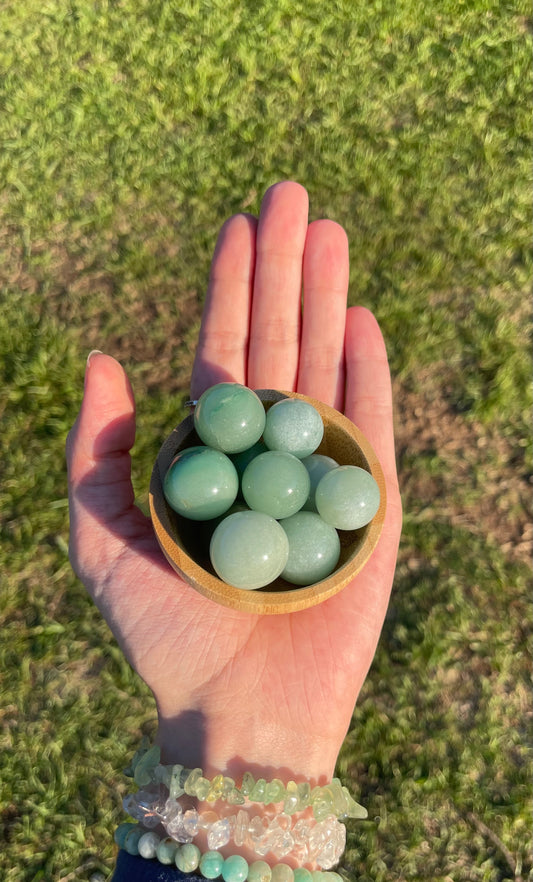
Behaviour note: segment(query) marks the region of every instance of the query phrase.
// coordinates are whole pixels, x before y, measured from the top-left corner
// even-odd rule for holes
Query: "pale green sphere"
[[[222,869],[222,877],[225,882],[246,882],[248,871],[248,863],[241,855],[232,855],[224,860],[224,863]]]
[[[340,554],[340,541],[336,529],[322,520],[316,512],[300,511],[291,517],[281,520],[280,524],[286,533],[289,543],[289,554],[287,562],[281,574],[285,580],[300,586],[308,586],[320,581],[330,575],[337,565]]]
[[[263,587],[273,581],[279,576],[287,562],[289,551],[289,543],[284,530],[275,519],[263,513],[255,511],[245,511],[231,514],[218,525],[213,534],[210,545],[210,556],[213,567],[220,578],[232,586],[248,590],[253,590]]]
[[[378,510],[380,502],[380,493],[378,485],[372,475],[364,469],[356,466],[345,465],[332,470],[323,476],[318,485],[315,495],[315,501],[319,515],[329,524],[340,530],[353,530],[361,528],[370,522]]]
[[[280,451],[269,451],[254,458],[244,471],[241,483],[241,488],[245,501],[250,508],[267,514],[276,519],[288,517],[298,511],[305,503],[309,495],[310,479],[307,470],[300,460],[291,454]]]
[[[258,860],[250,864],[248,874],[247,882],[270,882],[272,875],[272,870],[269,864],[262,860]]]
[[[323,420],[317,410],[308,402],[298,399],[287,398],[276,403],[268,410],[263,435],[265,443],[269,449],[285,451],[299,458],[303,458],[313,453],[321,442],[324,432]]]
[[[207,879],[215,879],[220,876],[224,862],[223,856],[217,851],[210,850],[204,853],[201,857],[199,866],[201,874]]]
[[[188,843],[181,846],[177,851],[175,855],[175,861],[176,867],[184,873],[188,873],[192,872],[198,868],[200,862],[201,854],[199,848],[192,843]]]
[[[311,485],[308,498],[303,507],[304,510],[316,512],[315,495],[316,489],[320,480],[326,473],[339,465],[337,461],[327,455],[315,453],[301,460],[307,470],[310,478]]]

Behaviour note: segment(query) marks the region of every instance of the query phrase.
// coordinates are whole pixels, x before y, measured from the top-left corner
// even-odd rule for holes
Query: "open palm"
[[[135,410],[131,389],[121,366],[108,355],[93,354],[88,365],[82,406],[67,443],[71,513],[71,562],[105,617],[131,664],[154,692],[159,716],[159,738],[166,760],[202,766],[206,772],[227,771],[237,777],[244,767],[288,773],[317,781],[330,778],[359,691],[372,660],[386,610],[395,565],[401,522],[393,446],[390,380],[384,344],[377,323],[369,311],[355,307],[347,310],[348,248],[344,230],[329,220],[308,223],[308,196],[300,185],[286,181],[267,190],[258,220],[245,214],[232,217],[222,228],[216,247],[191,384],[193,398],[218,381],[233,380],[255,388],[294,389],[342,410],[370,439],[383,466],[388,491],[387,515],[378,547],[362,572],[341,593],[311,609],[287,615],[257,616],[220,607],[193,590],[170,569],[157,544],[149,520],[134,505],[129,454],[135,434]]]

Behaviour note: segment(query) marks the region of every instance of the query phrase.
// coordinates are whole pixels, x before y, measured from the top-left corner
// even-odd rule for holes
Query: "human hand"
[[[247,768],[321,781],[330,779],[357,697],[373,657],[387,607],[402,523],[394,456],[390,378],[383,339],[372,313],[357,307],[346,310],[348,279],[348,246],[344,230],[327,219],[308,224],[308,199],[303,187],[286,181],[266,191],[259,218],[239,214],[224,224],[216,246],[191,384],[193,398],[216,382],[233,380],[254,388],[297,390],[342,410],[369,438],[383,466],[387,488],[387,512],[379,544],[362,572],[343,591],[316,607],[282,616],[253,616],[218,606],[196,592],[172,571],[159,549],[150,522],[134,504],[129,453],[135,438],[135,409],[132,391],[122,367],[108,355],[94,353],[88,362],[82,407],[67,442],[71,520],[70,561],[107,621],[130,663],[151,689],[156,700],[163,761],[202,767],[207,775],[221,771],[237,777]]]

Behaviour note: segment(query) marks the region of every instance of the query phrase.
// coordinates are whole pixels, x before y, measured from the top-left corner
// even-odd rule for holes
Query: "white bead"
[[[156,834],[152,832],[147,832],[140,837],[138,844],[138,849],[139,853],[143,858],[150,859],[154,858],[156,855],[156,851],[160,841],[160,837]]]

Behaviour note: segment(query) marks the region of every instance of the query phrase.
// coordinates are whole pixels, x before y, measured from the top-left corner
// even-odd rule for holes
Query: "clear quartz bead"
[[[336,818],[330,817],[324,823],[328,836],[326,844],[317,854],[316,859],[319,866],[324,870],[328,870],[337,864],[345,848],[346,840],[346,829]]]
[[[253,846],[259,841],[264,834],[266,828],[264,820],[259,816],[255,816],[248,822],[248,832],[247,841],[249,838]]]
[[[160,823],[163,800],[162,802],[160,787],[159,786],[140,790],[134,794],[130,794],[123,799],[123,808],[129,815],[137,820],[142,822],[144,826],[148,828],[157,826]]]
[[[280,835],[278,835],[276,842],[272,849],[273,854],[280,859],[290,854],[294,847],[294,840],[291,833],[288,831],[280,831]]]
[[[208,830],[218,819],[218,815],[213,811],[209,810],[201,813],[198,818],[198,823],[199,829]]]
[[[236,817],[233,835],[235,845],[239,847],[243,846],[246,840],[248,833],[248,814],[243,810],[239,810]]]
[[[188,809],[183,816],[183,827],[186,833],[193,837],[197,836],[199,829],[199,819],[198,812],[194,809]]]
[[[307,846],[308,841],[311,830],[311,825],[308,820],[302,818],[297,821],[292,829],[292,833],[295,843],[294,844]]]
[[[192,837],[185,831],[183,824],[183,812],[181,807],[175,799],[168,798],[164,808],[162,822],[165,829],[169,836],[176,841],[181,843],[190,842]]]
[[[208,846],[210,850],[217,850],[230,842],[230,823],[228,818],[222,818],[212,825],[208,833],[207,838]]]

